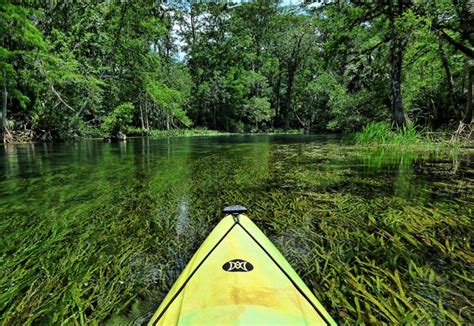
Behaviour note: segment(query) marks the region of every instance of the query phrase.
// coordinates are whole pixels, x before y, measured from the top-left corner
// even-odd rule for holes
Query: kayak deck
[[[334,321],[274,245],[246,215],[233,216],[229,214],[217,225],[192,258],[159,307],[150,321],[148,325],[260,325],[265,324],[296,325],[335,325]]]

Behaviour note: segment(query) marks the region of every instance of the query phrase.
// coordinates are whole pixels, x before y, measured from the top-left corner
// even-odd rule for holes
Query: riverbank
[[[388,124],[382,123],[368,124],[362,131],[355,133],[328,133],[330,134],[339,135],[348,142],[363,146],[378,147],[392,147],[429,150],[444,147],[461,148],[472,143],[472,139],[454,139],[451,132],[446,132],[418,131],[412,127],[405,129],[396,130]],[[237,135],[289,135],[318,134],[316,133],[308,133],[301,129],[274,129],[263,132],[257,132],[241,133],[220,131],[204,128],[190,128],[162,130],[155,129],[147,130],[139,128],[125,128],[124,133],[128,138],[135,137],[149,137],[153,139],[177,137],[214,136]],[[36,143],[51,142],[74,141],[85,139],[106,139],[108,135],[97,129],[83,130],[82,134],[76,134],[63,138],[58,139],[39,137],[35,138],[32,133],[28,133],[29,137],[23,137],[16,141],[8,144]]]
[[[128,138],[135,137],[148,137],[152,139],[156,139],[174,137],[188,137],[211,136],[242,135],[275,135],[279,134],[284,135],[291,135],[304,134],[304,131],[300,129],[291,129],[287,130],[281,129],[276,129],[265,132],[249,133],[237,133],[227,132],[203,128],[195,128],[160,130],[156,129],[146,130],[138,128],[125,128],[124,133]],[[107,139],[109,136],[98,129],[87,129],[82,132],[82,134],[76,134],[63,138],[58,139],[41,137],[37,138],[34,137],[33,133],[29,133],[27,137],[18,138],[18,141],[9,142],[8,144],[40,143],[47,142],[79,141],[85,139]]]
[[[145,130],[134,128],[130,128],[127,132],[127,136],[147,136],[154,139],[172,137],[183,137],[206,136],[213,136],[236,135],[275,135],[279,134],[284,135],[291,135],[304,134],[304,131],[299,129],[288,129],[290,130],[278,129],[270,130],[265,132],[243,133],[236,133],[213,130],[205,128],[176,129],[164,130]]]
[[[137,128],[130,128],[126,132],[127,136],[146,136],[155,139],[159,138],[176,137],[185,137],[204,136],[231,135],[231,133],[224,132],[215,130],[211,130],[206,128],[200,128],[180,129],[158,130],[145,130]]]

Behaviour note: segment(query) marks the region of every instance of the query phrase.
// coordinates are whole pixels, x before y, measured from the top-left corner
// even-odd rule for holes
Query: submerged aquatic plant
[[[287,139],[262,137],[240,138],[236,137],[186,138],[163,140],[136,139],[114,145],[88,141],[68,145],[16,146],[1,157],[5,173],[0,180],[0,272],[0,323],[7,325],[31,323],[55,324],[126,323],[140,324],[149,318],[197,248],[221,217],[220,209],[228,204],[239,203],[249,207],[249,216],[273,241],[336,320],[349,323],[400,324],[474,323],[473,237],[474,193],[472,154],[467,152],[451,158],[448,153],[389,150],[385,148],[362,148],[337,143],[311,142],[293,136]]]

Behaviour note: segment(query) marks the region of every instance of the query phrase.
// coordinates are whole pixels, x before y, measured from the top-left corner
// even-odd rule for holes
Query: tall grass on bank
[[[383,122],[371,122],[364,127],[361,132],[355,134],[355,140],[357,144],[367,144],[390,145],[419,145],[422,141],[422,134],[415,128],[413,124],[408,124],[402,128],[398,129],[394,129],[390,124]]]

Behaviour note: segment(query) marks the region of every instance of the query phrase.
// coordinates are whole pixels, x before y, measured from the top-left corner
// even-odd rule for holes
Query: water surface
[[[201,242],[221,217],[220,210],[227,205],[237,203],[248,207],[250,216],[280,249],[333,316],[338,321],[430,322],[474,322],[473,296],[474,255],[471,248],[473,235],[474,153],[467,151],[457,154],[362,148],[348,145],[338,137],[325,135],[288,136],[232,136],[156,139],[139,138],[112,144],[89,139],[78,143],[30,144],[0,147],[0,322],[7,324],[107,321],[111,323],[142,322],[148,318]]]

